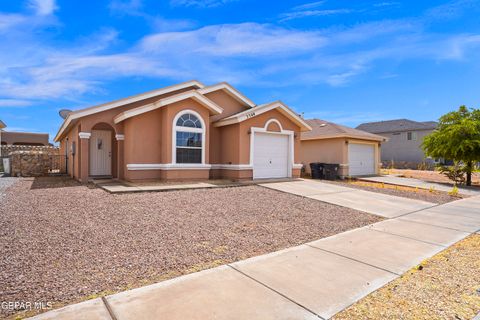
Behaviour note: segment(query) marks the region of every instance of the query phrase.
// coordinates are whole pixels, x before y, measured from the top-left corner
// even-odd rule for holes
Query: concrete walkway
[[[428,182],[422,180],[411,178],[405,178],[393,175],[385,175],[383,176],[369,177],[361,178],[360,180],[375,182],[379,182],[387,184],[406,186],[417,188],[426,189],[433,189],[438,191],[449,192],[453,190],[453,184],[442,183]],[[460,186],[458,188],[460,193],[465,195],[474,196],[480,195],[480,188],[471,188]]]
[[[261,186],[321,201],[370,213],[389,218],[400,216],[415,211],[435,206],[436,204],[428,202],[400,197],[379,193],[350,188],[322,182],[317,180],[302,180],[302,181],[261,184]]]
[[[473,197],[426,209],[288,249],[184,276],[156,284],[85,302],[49,312],[38,316],[33,319],[119,319],[247,319],[251,320],[282,319],[327,319],[373,291],[381,287],[416,265],[470,234],[480,231],[480,197]]]

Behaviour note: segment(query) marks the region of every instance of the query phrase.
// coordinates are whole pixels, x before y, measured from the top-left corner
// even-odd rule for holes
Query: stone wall
[[[1,155],[4,157],[15,151],[32,151],[43,152],[52,155],[58,155],[59,153],[59,149],[58,147],[48,146],[38,146],[18,145],[1,145],[0,147]]]

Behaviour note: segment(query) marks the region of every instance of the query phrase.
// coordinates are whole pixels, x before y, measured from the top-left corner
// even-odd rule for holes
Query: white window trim
[[[202,144],[201,153],[201,163],[199,164],[205,165],[205,158],[206,136],[206,127],[205,122],[199,113],[195,111],[190,109],[180,111],[173,119],[172,132],[172,164],[178,165],[199,165],[197,164],[188,164],[180,163],[182,164],[177,164],[176,157],[176,147],[177,149],[176,140],[176,135],[177,131],[188,132],[201,133]],[[178,120],[181,116],[185,114],[189,114],[189,113],[194,115],[200,120],[202,127],[201,129],[197,128],[183,127],[178,127],[176,124]]]
[[[156,170],[210,170],[212,165],[204,164],[171,164],[173,163],[166,164],[162,164],[149,163],[145,164],[127,164],[127,168],[129,171],[133,171]]]
[[[257,127],[251,127],[250,146],[250,165],[254,171],[253,162],[254,164],[254,151],[255,133],[264,133],[282,135],[288,135],[289,144],[288,151],[289,149],[288,162],[287,177],[290,178],[292,177],[292,169],[295,168],[294,163],[294,131],[288,130],[284,130],[282,126],[280,125],[281,132],[269,131],[267,130],[268,126],[271,122],[276,122],[277,124],[281,124],[277,119],[273,118],[268,120],[263,128]],[[253,170],[253,176],[255,173]]]

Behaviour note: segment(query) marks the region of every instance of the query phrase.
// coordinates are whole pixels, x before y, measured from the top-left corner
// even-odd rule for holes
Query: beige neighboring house
[[[299,177],[302,166],[299,162],[300,132],[310,130],[309,125],[286,105],[279,101],[257,105],[226,82],[208,86],[194,80],[68,113],[54,140],[60,143],[60,153],[68,156],[68,174],[84,183],[95,177],[111,177],[130,181],[165,180],[187,180],[217,178],[240,179],[253,179]]]
[[[49,133],[41,133],[21,132],[17,132],[3,131],[1,135],[0,140],[2,145],[17,145],[40,146],[49,146]]]
[[[302,133],[301,138],[300,158],[306,169],[306,173],[310,173],[310,163],[315,162],[339,164],[339,177],[375,175],[379,173],[379,169],[381,165],[380,158],[380,153],[381,143],[387,140],[384,137],[374,134],[340,125],[319,119],[313,119],[305,121],[313,130]]]

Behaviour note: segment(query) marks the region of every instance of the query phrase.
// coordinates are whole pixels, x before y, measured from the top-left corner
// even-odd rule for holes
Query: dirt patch
[[[413,269],[384,287],[376,291],[335,316],[334,319],[438,319],[472,319],[480,310],[480,235],[475,234],[422,263],[419,267]]]
[[[184,274],[293,246],[379,221],[379,217],[357,211],[256,186],[134,194],[110,194],[98,188],[92,189],[58,180],[69,187],[57,188],[55,180],[44,180],[39,177],[36,181],[38,188],[32,188],[33,180],[21,179],[7,189],[4,203],[0,208],[0,284],[0,301],[29,301],[52,302],[55,308],[74,302],[156,282]],[[2,317],[14,314],[3,310]]]
[[[355,180],[346,180],[342,181],[329,181],[328,182],[352,188],[392,195],[402,197],[425,201],[433,203],[442,204],[468,197],[461,195],[453,196],[448,194],[448,193],[436,190],[429,190],[405,186],[400,186],[385,184],[374,182],[370,182]]]
[[[452,181],[438,171],[419,170],[405,169],[382,169],[382,174],[388,174],[401,175],[407,178],[413,178],[425,181],[431,182],[448,183],[452,183]],[[480,173],[472,173],[472,184],[480,187]]]

